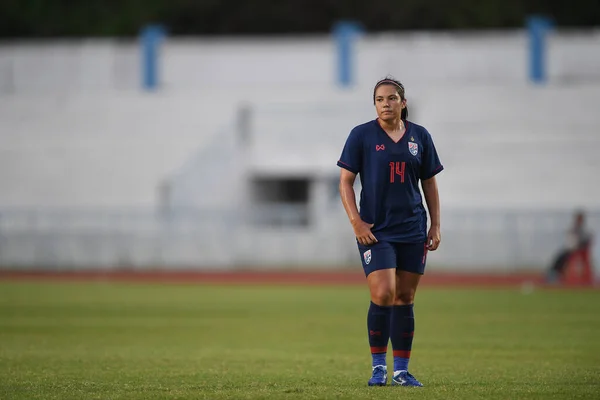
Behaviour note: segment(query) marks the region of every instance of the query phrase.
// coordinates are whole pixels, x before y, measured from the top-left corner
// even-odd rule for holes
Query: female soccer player
[[[441,239],[439,197],[435,176],[443,169],[429,132],[423,127],[406,120],[408,112],[403,84],[391,78],[386,78],[376,83],[373,96],[378,118],[354,128],[350,133],[337,165],[341,168],[339,188],[342,202],[354,231],[369,289],[371,301],[367,318],[367,325],[372,358],[372,376],[368,382],[369,386],[382,386],[387,384],[386,358],[388,342],[391,338],[394,360],[394,371],[391,384],[403,386],[423,386],[408,370],[414,330],[413,302],[419,281],[424,272],[427,252],[437,250]],[[359,173],[362,186],[359,212],[357,207],[353,185]],[[427,216],[419,189],[420,180],[431,219],[430,229],[427,233]]]

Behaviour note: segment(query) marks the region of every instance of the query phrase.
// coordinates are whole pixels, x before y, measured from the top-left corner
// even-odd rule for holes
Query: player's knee
[[[413,290],[406,290],[402,291],[398,291],[396,294],[394,303],[398,305],[406,305],[413,304],[415,295],[415,291]]]
[[[373,289],[371,293],[371,298],[372,302],[378,305],[383,306],[389,306],[393,304],[394,299],[394,295],[393,288],[384,286]]]

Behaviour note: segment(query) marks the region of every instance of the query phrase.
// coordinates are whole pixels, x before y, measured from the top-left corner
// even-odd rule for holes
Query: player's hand
[[[432,226],[429,231],[428,233],[427,240],[427,249],[430,251],[435,251],[438,247],[441,241],[441,235],[439,226]]]
[[[365,245],[370,245],[378,242],[378,241],[371,231],[371,229],[375,224],[369,224],[361,220],[357,220],[353,225],[354,232],[357,239],[360,244]]]

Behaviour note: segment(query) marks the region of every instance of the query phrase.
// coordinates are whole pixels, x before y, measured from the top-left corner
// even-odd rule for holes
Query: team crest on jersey
[[[418,144],[413,142],[409,142],[408,145],[410,153],[414,156],[416,156],[418,153]]]
[[[363,253],[363,257],[366,265],[367,264],[368,265],[371,261],[371,250],[369,249]]]

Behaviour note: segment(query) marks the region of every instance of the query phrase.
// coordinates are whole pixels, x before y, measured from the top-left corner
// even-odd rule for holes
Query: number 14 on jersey
[[[400,183],[404,183],[405,166],[405,162],[402,162],[398,161],[396,162],[389,162],[390,170],[390,183],[394,183],[395,179],[399,179],[395,176],[399,176],[400,182]]]

